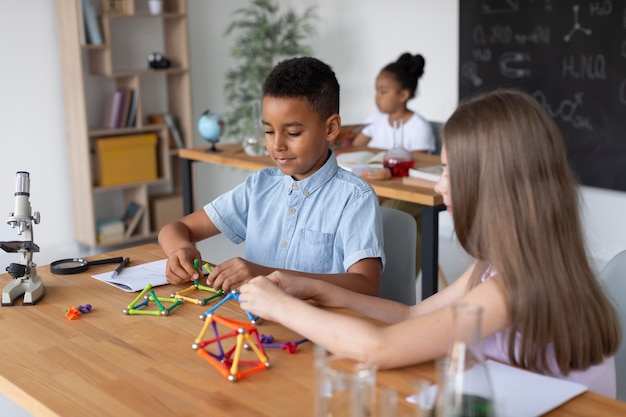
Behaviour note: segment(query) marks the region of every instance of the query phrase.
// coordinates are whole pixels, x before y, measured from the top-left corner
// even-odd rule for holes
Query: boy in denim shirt
[[[249,175],[244,183],[227,192],[197,211],[163,227],[159,234],[159,242],[168,257],[166,272],[169,283],[178,284],[199,278],[199,274],[194,267],[194,260],[202,258],[194,243],[223,232],[234,244],[246,241],[245,259],[233,258],[215,267],[207,278],[207,285],[227,291],[258,275],[266,275],[278,269],[330,282],[354,291],[372,295],[377,295],[384,254],[382,244],[382,226],[377,197],[367,182],[340,168],[330,146],[339,134],[341,123],[339,113],[339,85],[332,69],[326,64],[314,58],[302,57],[287,60],[276,65],[264,82],[262,120],[264,126],[267,151],[277,167],[262,169]]]

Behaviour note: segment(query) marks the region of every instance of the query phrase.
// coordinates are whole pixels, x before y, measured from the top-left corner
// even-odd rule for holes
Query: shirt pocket
[[[295,262],[295,269],[299,271],[315,273],[328,273],[332,272],[333,258],[333,247],[334,235],[330,233],[326,233],[312,230],[302,229],[298,234],[296,243]]]

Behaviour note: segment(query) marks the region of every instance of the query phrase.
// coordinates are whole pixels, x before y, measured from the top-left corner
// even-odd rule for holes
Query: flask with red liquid
[[[393,124],[393,137],[394,143],[393,148],[390,149],[384,154],[383,165],[391,171],[393,177],[403,177],[409,175],[409,169],[414,167],[414,160],[410,152],[403,147],[403,122],[396,120]]]

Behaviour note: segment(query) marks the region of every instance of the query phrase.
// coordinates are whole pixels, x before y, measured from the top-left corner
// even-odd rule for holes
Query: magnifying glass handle
[[[87,262],[90,266],[93,265],[111,264],[114,263],[120,263],[122,262],[124,258],[122,257],[117,257],[113,258],[110,258],[92,261]]]

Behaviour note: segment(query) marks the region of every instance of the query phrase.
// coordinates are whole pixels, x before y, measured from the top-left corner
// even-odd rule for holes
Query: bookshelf
[[[97,44],[90,43],[90,31],[84,27],[85,0],[56,0],[58,34],[63,78],[65,117],[73,201],[74,235],[77,242],[88,247],[112,246],[154,239],[158,232],[153,208],[160,201],[168,201],[168,210],[182,213],[181,182],[178,156],[166,123],[148,122],[149,115],[170,113],[176,118],[186,147],[192,146],[193,141],[187,11],[187,0],[164,0],[161,14],[151,14],[145,0],[97,0],[93,2],[102,41]],[[157,168],[155,177],[147,179],[129,182],[102,185],[101,170],[102,157],[99,144],[122,137],[126,140],[145,135],[156,136],[156,145],[146,151],[153,153]],[[102,128],[107,96],[118,90],[134,90],[136,96],[135,125],[110,128]],[[97,224],[110,218],[121,218],[131,202],[146,208],[134,235],[120,241],[102,242],[98,239]],[[172,64],[164,69],[149,69],[148,55],[154,52],[162,53]],[[139,169],[132,164],[116,164],[107,168],[116,170]],[[158,213],[159,221],[163,221],[164,213]]]

